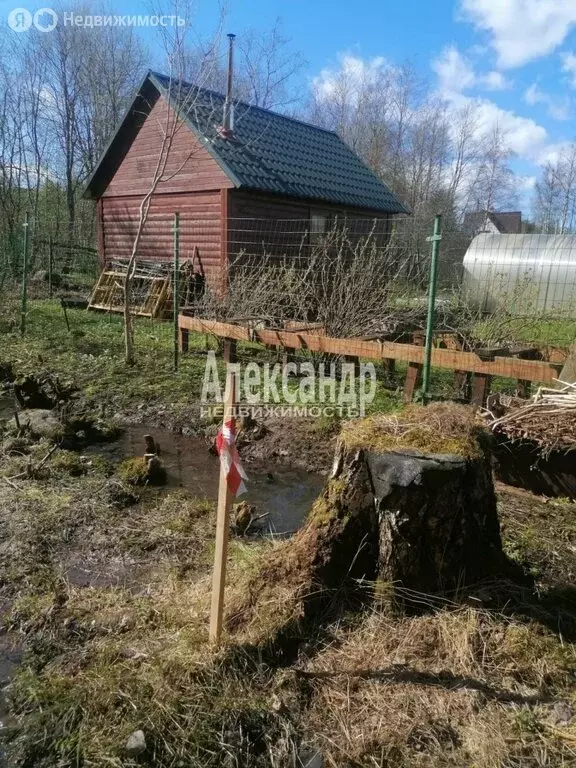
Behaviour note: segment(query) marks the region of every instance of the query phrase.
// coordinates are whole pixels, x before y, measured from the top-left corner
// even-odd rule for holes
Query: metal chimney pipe
[[[224,105],[223,126],[223,132],[231,137],[233,130],[233,102],[232,98],[233,82],[233,48],[236,35],[230,32],[227,36],[229,40],[228,65],[227,78],[227,85],[226,96]]]

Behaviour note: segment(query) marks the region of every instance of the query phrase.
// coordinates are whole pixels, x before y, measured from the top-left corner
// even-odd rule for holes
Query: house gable
[[[162,95],[156,101],[103,192],[103,197],[145,194],[152,184],[159,157],[168,116],[168,109],[172,112],[169,120],[174,121],[174,112]],[[172,140],[162,181],[158,185],[156,193],[196,192],[229,188],[234,185],[216,161],[194,134],[185,122],[179,121]]]

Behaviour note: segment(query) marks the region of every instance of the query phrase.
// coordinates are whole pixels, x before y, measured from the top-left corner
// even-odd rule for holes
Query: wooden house
[[[268,110],[236,102],[220,94],[185,83],[174,83],[161,74],[149,71],[87,184],[85,196],[97,201],[99,258],[102,263],[129,258],[136,232],[140,203],[151,187],[165,130],[167,112],[178,118],[163,176],[152,198],[150,211],[137,256],[146,261],[171,261],[173,256],[173,216],[180,213],[180,259],[194,260],[194,268],[211,284],[221,280],[232,257],[238,253],[301,253],[302,247],[320,238],[336,216],[359,230],[369,230],[376,223],[380,232],[387,233],[391,216],[408,212],[394,194],[335,133]]]

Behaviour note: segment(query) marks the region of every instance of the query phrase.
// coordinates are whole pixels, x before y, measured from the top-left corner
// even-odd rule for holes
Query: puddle
[[[168,487],[184,487],[199,497],[216,500],[218,491],[219,462],[217,457],[209,453],[209,443],[202,438],[175,434],[171,431],[131,424],[117,441],[93,449],[117,463],[127,457],[144,455],[144,434],[152,434],[161,449],[160,458],[168,473]],[[240,498],[256,505],[258,514],[269,513],[260,522],[261,529],[269,533],[286,534],[294,532],[301,526],[312,503],[324,487],[324,479],[321,475],[275,463],[270,473],[258,468],[245,467],[249,479],[247,484],[248,492]]]

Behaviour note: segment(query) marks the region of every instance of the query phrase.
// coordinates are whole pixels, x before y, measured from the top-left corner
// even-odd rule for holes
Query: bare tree
[[[517,193],[514,174],[511,167],[510,162],[514,155],[509,146],[506,132],[500,123],[496,123],[481,139],[480,150],[480,156],[476,171],[469,184],[468,197],[471,209],[486,211],[501,210],[514,205],[517,200]]]
[[[574,222],[576,210],[576,143],[572,143],[563,148],[555,162],[550,161],[543,166],[541,178],[537,182],[535,192],[535,212],[538,225],[545,232],[557,233],[561,234],[574,231]]]
[[[267,109],[285,110],[297,101],[297,97],[293,90],[293,84],[296,77],[304,68],[305,62],[301,55],[292,49],[291,40],[282,34],[280,22],[277,20],[271,30],[263,32],[249,29],[238,33],[237,50],[238,51],[234,90],[236,100]],[[201,82],[204,87],[221,93],[226,90],[227,67],[219,46],[214,43],[222,36],[219,34],[208,41],[202,40],[187,41],[184,54],[185,61],[183,69],[185,77],[193,82]]]
[[[185,2],[177,2],[174,8],[174,15],[183,17],[186,23],[180,27],[176,25],[162,30],[162,38],[169,69],[168,83],[164,100],[162,116],[156,123],[158,131],[158,151],[152,175],[140,202],[134,237],[123,284],[124,302],[123,310],[124,326],[125,358],[126,365],[133,365],[135,361],[132,309],[132,289],[142,238],[155,194],[161,184],[167,182],[193,161],[194,149],[183,158],[172,159],[171,151],[179,132],[187,130],[183,117],[194,111],[203,98],[204,78],[210,78],[215,51],[219,46],[222,27],[221,20],[204,60],[196,60],[196,70],[190,78],[190,58],[187,51],[187,35],[191,25],[190,5]],[[194,85],[187,83],[186,75],[193,81]]]

